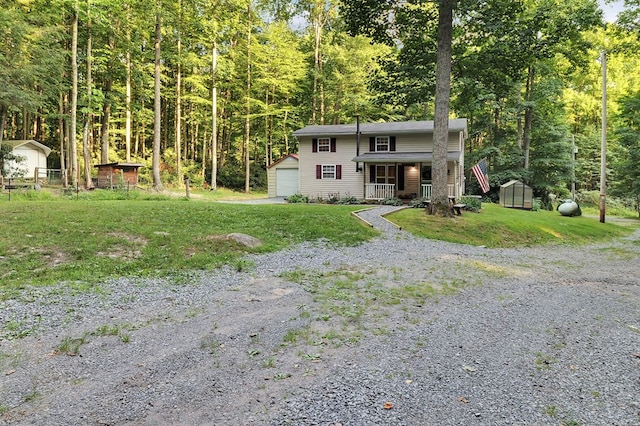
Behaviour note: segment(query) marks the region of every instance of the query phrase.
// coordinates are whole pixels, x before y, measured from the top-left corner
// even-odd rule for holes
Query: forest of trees
[[[63,169],[66,184],[90,187],[95,164],[120,161],[143,163],[143,180],[156,190],[166,185],[182,185],[184,175],[194,184],[215,189],[217,185],[248,191],[266,186],[266,167],[285,154],[298,152],[291,132],[308,124],[353,123],[357,114],[363,122],[434,119],[438,1],[281,0],[0,0],[0,139],[34,139],[52,148],[50,167]],[[574,176],[578,190],[599,190],[600,166],[602,71],[599,59],[602,51],[607,52],[608,132],[608,188],[614,195],[637,202],[640,192],[640,34],[638,26],[639,0],[625,0],[625,10],[616,23],[605,23],[596,0],[495,0],[486,2],[454,0],[450,114],[469,119],[468,166],[486,157],[493,189],[511,179],[521,179],[533,186],[538,197],[567,193]],[[468,179],[468,191],[478,193],[473,179]]]

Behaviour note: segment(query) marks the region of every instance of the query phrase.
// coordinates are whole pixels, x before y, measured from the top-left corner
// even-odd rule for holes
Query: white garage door
[[[276,196],[287,196],[295,194],[299,192],[299,184],[298,186],[299,173],[298,169],[276,169]]]

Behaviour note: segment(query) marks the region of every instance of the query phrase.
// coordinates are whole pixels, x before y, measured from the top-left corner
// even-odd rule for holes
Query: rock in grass
[[[261,240],[249,235],[241,233],[229,233],[231,234],[218,235],[214,235],[209,237],[210,239],[217,240],[233,241],[246,247],[251,248],[255,248],[260,246],[264,243]]]

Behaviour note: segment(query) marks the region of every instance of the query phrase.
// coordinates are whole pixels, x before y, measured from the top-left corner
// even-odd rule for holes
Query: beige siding
[[[312,199],[318,198],[325,199],[336,194],[341,197],[349,195],[358,198],[363,198],[364,192],[362,172],[356,172],[356,163],[350,160],[356,155],[356,141],[355,137],[336,137],[336,152],[312,152],[312,137],[299,138],[300,174],[300,192]],[[342,179],[316,179],[316,165],[324,165],[342,165]]]
[[[404,134],[396,136],[396,152],[433,152],[433,134],[422,134],[408,135]],[[461,141],[459,132],[453,132],[449,134],[448,145],[448,151],[461,151]],[[361,142],[361,153],[369,152],[370,144],[370,136],[363,136]],[[393,135],[377,135],[380,136],[395,136]]]

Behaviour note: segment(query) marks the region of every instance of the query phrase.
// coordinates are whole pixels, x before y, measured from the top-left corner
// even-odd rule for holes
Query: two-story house
[[[366,200],[381,200],[391,197],[406,198],[431,197],[434,121],[408,121],[404,122],[351,124],[341,125],[311,125],[293,132],[299,143],[299,192],[312,198],[344,197],[349,195]],[[447,168],[449,195],[458,198],[464,193],[464,145],[467,135],[467,119],[451,119],[449,125]]]

